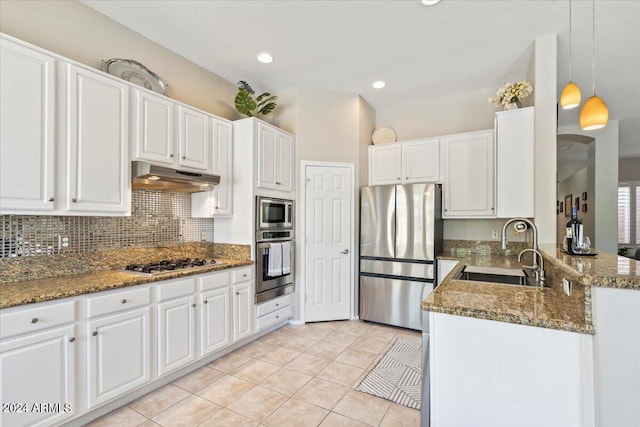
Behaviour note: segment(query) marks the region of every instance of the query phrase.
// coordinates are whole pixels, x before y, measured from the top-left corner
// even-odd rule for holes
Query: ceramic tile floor
[[[419,426],[420,412],[389,401],[356,391],[355,388],[398,336],[419,342],[422,336],[417,332],[359,321],[335,321],[294,326],[287,325],[151,393],[94,421],[90,427],[115,426],[119,427],[138,426],[230,426],[234,427],[255,426],[283,427],[290,426],[320,426],[324,427],[343,426]]]

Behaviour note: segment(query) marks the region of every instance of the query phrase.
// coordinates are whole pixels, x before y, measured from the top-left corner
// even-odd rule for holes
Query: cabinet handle
[[[122,299],[121,303],[124,304],[128,303],[127,302],[127,299]]]
[[[238,291],[237,290],[235,294],[237,295],[240,295],[240,292]]]
[[[74,341],[75,343],[76,338],[74,337],[70,337],[69,340],[69,342],[73,343]]]
[[[169,155],[170,158],[173,158],[174,156],[173,152],[172,154],[171,152]]]
[[[208,300],[204,300],[204,304],[208,304]]]
[[[32,319],[31,322],[33,324],[37,323],[39,321],[40,320],[36,317]]]
[[[494,208],[494,207],[492,207],[491,209],[493,212]]]
[[[275,306],[278,307],[279,307],[279,303],[276,303]]]
[[[71,202],[76,203],[77,201],[77,199],[76,198],[72,198],[71,201]]]
[[[47,200],[50,202],[54,202],[55,200],[55,198],[53,197],[51,197]]]
[[[279,319],[279,315],[276,315],[275,318],[278,319]]]
[[[97,336],[98,334],[97,330],[96,332],[95,330],[92,334],[92,336]]]
[[[408,178],[410,177],[406,177],[406,180],[410,179]]]
[[[445,212],[449,211],[447,210],[449,209],[444,209]]]
[[[196,306],[196,304],[194,303],[192,303],[192,307],[195,308]]]
[[[246,272],[244,275],[243,273],[243,277],[247,277],[247,276]]]
[[[186,160],[186,156],[182,156],[183,161],[185,158]]]
[[[397,177],[397,180],[401,180],[401,178],[399,177]]]

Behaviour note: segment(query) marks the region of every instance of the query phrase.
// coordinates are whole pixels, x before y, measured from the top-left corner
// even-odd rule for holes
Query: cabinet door
[[[228,286],[220,289],[216,289],[202,294],[200,307],[202,308],[200,318],[201,326],[200,324],[201,335],[200,356],[204,356],[214,351],[222,348],[230,344],[230,319],[230,291]]]
[[[277,189],[284,191],[293,191],[292,179],[293,171],[293,139],[290,135],[282,133],[278,133],[277,138],[277,146],[278,152],[276,164],[276,180],[275,182]]]
[[[235,342],[252,334],[252,322],[251,320],[253,308],[253,301],[250,282],[247,282],[232,286],[233,310],[233,339]]]
[[[170,165],[174,162],[173,143],[173,101],[135,88],[135,100],[132,124],[133,128],[133,158],[139,160],[144,160],[161,164]]]
[[[383,144],[385,145],[369,146],[369,185],[377,185],[400,184],[402,175],[401,166],[401,144]]]
[[[276,173],[278,153],[277,149],[278,141],[278,133],[273,129],[258,123],[258,181],[257,186],[261,188],[275,189],[277,190],[280,188],[276,185],[277,177]]]
[[[443,190],[443,217],[456,218],[483,218],[495,216],[494,203],[494,146],[493,131],[480,131],[443,137],[444,161],[445,172]]]
[[[9,426],[35,426],[54,425],[76,414],[75,387],[75,348],[78,344],[75,338],[75,326],[69,326],[31,335],[18,339],[3,341],[0,347],[0,377],[2,378],[1,393],[3,404],[27,404],[28,412],[5,411],[3,407],[0,425]],[[55,405],[55,410],[51,411],[51,405]],[[39,404],[48,405],[42,409]]]
[[[54,177],[55,169],[55,62],[53,58],[2,38],[0,42],[0,197],[1,213],[15,213],[12,211],[49,211],[55,208]]]
[[[209,116],[185,106],[178,106],[177,112],[178,116],[178,138],[179,154],[178,165],[205,171],[209,169],[209,160],[211,145]]]
[[[128,146],[128,104],[129,89],[126,84],[67,63],[68,71],[68,101],[67,146],[69,162],[67,166],[67,210],[73,211],[127,214],[130,210]]]
[[[160,376],[186,365],[195,360],[195,296],[190,296],[158,304],[158,375]]]
[[[233,148],[232,141],[232,124],[228,122],[215,119],[213,121],[213,173],[221,176],[221,182],[213,189],[214,203],[213,215],[231,215],[232,209]]]
[[[402,143],[402,183],[431,182],[440,181],[440,160],[439,139],[429,139],[427,140],[421,140]]]
[[[150,308],[141,309],[121,314],[104,317],[88,323],[87,335],[89,340],[88,349],[88,405],[89,409],[147,383],[150,379]]]
[[[496,133],[496,189],[497,217],[502,218],[525,217],[534,217],[534,107],[505,111],[496,113],[495,129]]]

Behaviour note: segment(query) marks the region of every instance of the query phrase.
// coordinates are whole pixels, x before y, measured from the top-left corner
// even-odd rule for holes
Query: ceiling
[[[402,1],[281,1],[170,1],[137,0],[117,1],[81,0],[85,4],[231,82],[246,80],[258,91],[278,92],[295,87],[308,87],[360,94],[376,109],[396,107],[430,99],[499,86],[505,81],[525,80],[535,38],[548,34],[558,33],[558,94],[569,78],[569,2],[538,0],[445,0],[433,7],[422,6],[418,0]],[[640,27],[636,18],[640,15],[640,1],[597,0],[596,5],[596,90],[609,106],[610,118],[620,120],[620,157],[640,157]],[[573,0],[573,80],[581,87],[584,100],[591,95],[592,1]],[[577,124],[579,109],[559,112],[559,126]],[[269,51],[276,59],[272,64],[259,64],[254,57],[261,51]],[[388,85],[379,91],[370,87],[374,80],[384,80]]]

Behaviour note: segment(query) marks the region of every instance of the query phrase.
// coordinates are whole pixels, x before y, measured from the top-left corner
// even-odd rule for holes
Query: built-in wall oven
[[[293,201],[289,200],[262,197],[258,196],[256,200],[256,257],[257,273],[255,302],[260,303],[294,291],[294,256],[295,252],[293,222]]]

